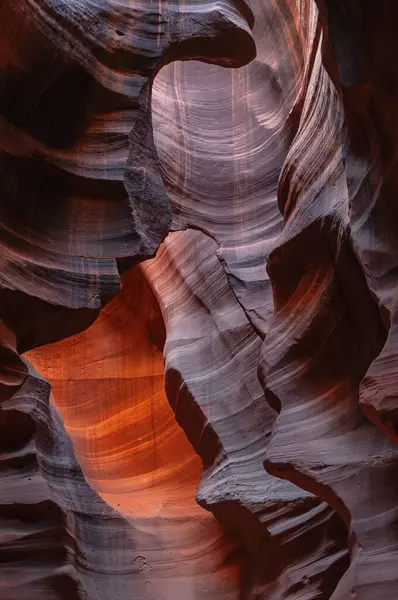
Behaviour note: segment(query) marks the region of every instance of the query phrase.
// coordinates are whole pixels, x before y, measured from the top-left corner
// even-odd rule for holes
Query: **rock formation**
[[[0,462],[0,600],[352,600],[397,600],[398,593],[395,477],[398,471],[396,252],[395,170],[396,136],[395,4],[336,0],[3,0],[0,9],[0,263]]]

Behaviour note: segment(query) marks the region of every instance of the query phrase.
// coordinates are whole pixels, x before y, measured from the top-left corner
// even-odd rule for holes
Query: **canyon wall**
[[[397,359],[395,158],[397,8],[394,3],[351,0],[4,0],[0,8],[0,356],[0,562],[0,600],[352,600],[396,600],[398,596],[395,476],[398,469],[396,381]]]

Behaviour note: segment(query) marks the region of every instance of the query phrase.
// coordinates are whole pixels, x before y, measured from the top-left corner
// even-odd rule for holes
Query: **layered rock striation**
[[[395,222],[395,6],[391,3],[300,0],[68,1],[17,0],[0,6],[0,247],[1,380],[0,385],[0,517],[0,599],[186,600],[394,600],[398,597],[395,477],[397,473]]]

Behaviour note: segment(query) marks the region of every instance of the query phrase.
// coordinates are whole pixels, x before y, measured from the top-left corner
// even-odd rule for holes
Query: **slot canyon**
[[[4,0],[0,1],[0,600],[398,600],[398,457],[398,208],[394,206],[398,153],[398,4],[391,0]]]

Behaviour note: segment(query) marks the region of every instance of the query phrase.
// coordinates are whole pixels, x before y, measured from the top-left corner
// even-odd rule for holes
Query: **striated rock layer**
[[[396,600],[398,594],[397,493],[396,319],[395,114],[395,4],[343,0],[164,0],[150,1],[5,0],[0,7],[0,357],[0,562],[0,600],[93,600],[205,600]]]
[[[180,595],[189,598],[238,598],[239,565],[233,555],[236,544],[224,534],[215,520],[195,502],[195,492],[200,474],[200,461],[175,419],[164,390],[162,350],[164,343],[164,325],[158,306],[141,272],[134,267],[123,279],[123,290],[104,309],[95,323],[84,332],[56,344],[31,351],[28,356],[38,369],[46,374],[51,383],[55,402],[63,417],[67,431],[73,443],[75,455],[89,484],[103,500],[123,517],[124,529],[129,545],[117,572],[111,575],[123,591],[122,597],[135,597],[172,599]]]
[[[153,533],[158,522],[130,522],[106,495],[115,496],[111,481],[96,490],[87,450],[73,437],[67,411],[63,414],[62,393],[57,405],[50,396],[50,386],[18,354],[39,345],[60,339],[85,329],[97,318],[100,309],[120,288],[119,271],[153,254],[168,231],[172,213],[160,173],[154,144],[151,119],[151,88],[155,73],[170,60],[195,58],[229,67],[244,64],[256,54],[250,28],[254,18],[245,0],[159,3],[135,2],[39,2],[24,0],[0,4],[1,42],[0,124],[1,154],[1,244],[0,308],[3,327],[0,434],[2,475],[1,500],[2,535],[0,596],[6,600],[40,598],[129,598],[134,594],[155,598],[147,572],[157,560],[164,578],[176,563],[176,555],[198,556],[197,569],[209,574],[230,550],[218,527],[178,514],[180,535],[175,540],[172,529],[163,532],[163,554]],[[142,387],[143,403],[157,384],[161,396],[159,350],[157,356],[157,379],[149,362],[147,379]],[[169,456],[178,451],[173,441],[188,445],[175,426],[165,441]],[[182,593],[202,587],[189,576],[183,559],[179,571],[187,578]],[[175,586],[163,585],[164,597],[175,597],[179,574],[173,571]],[[190,482],[199,469],[191,451],[187,478]],[[182,503],[193,504],[183,477],[181,484]],[[93,421],[89,426],[82,413],[79,418],[92,444]],[[231,583],[221,572],[219,586],[225,597]],[[162,403],[158,417],[164,429],[170,418]],[[117,441],[110,435],[108,455],[117,456]],[[209,531],[202,546],[192,529]],[[150,560],[141,550],[152,548],[156,555]],[[126,449],[127,470],[135,470],[128,459],[131,449]],[[167,467],[159,477],[167,480],[172,472]],[[115,420],[123,423],[115,400]],[[135,365],[131,381],[136,381],[140,367]],[[90,463],[93,472],[102,459]],[[117,437],[120,441],[128,432],[121,430]],[[96,479],[104,478],[104,472],[97,470]],[[102,418],[101,409],[90,414]],[[144,366],[148,354],[142,349]],[[151,474],[151,461],[145,469]]]

